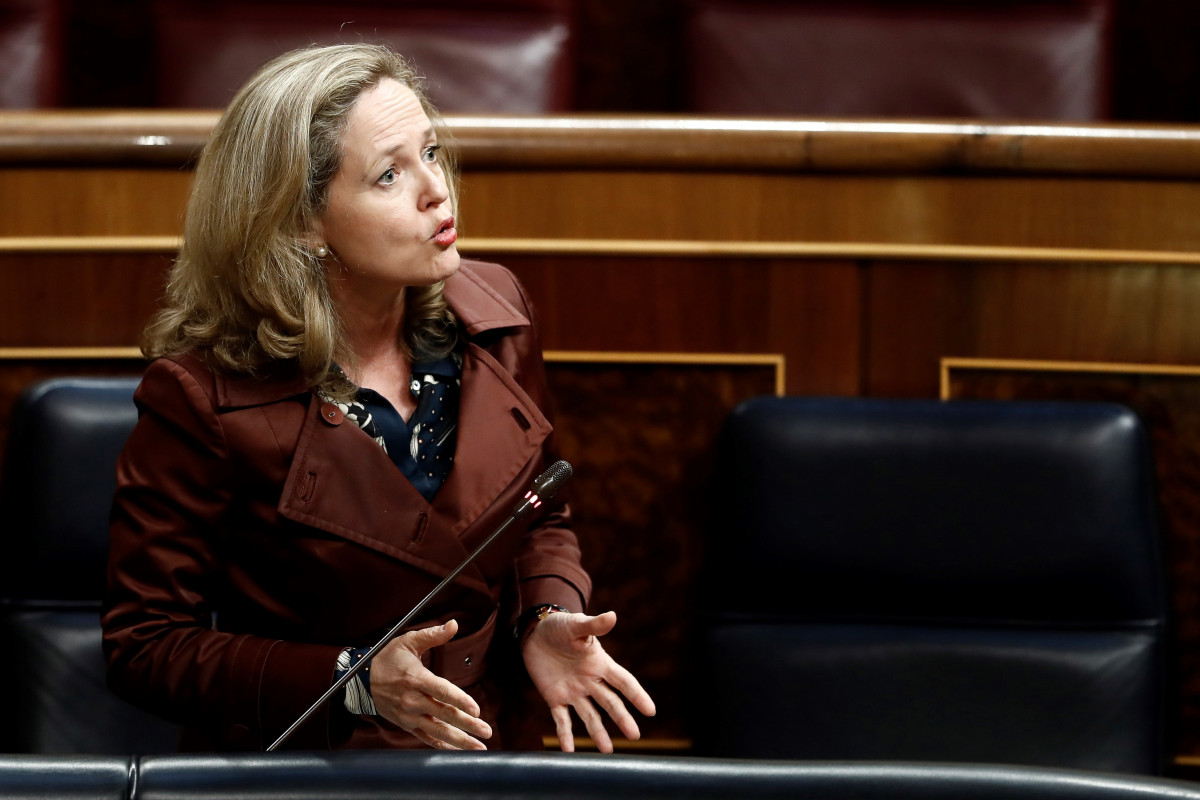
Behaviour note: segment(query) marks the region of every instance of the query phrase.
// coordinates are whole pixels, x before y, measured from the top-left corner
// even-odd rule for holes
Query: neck
[[[343,345],[350,356],[351,364],[347,365],[349,377],[358,385],[371,388],[371,377],[382,371],[390,374],[400,364],[406,372],[409,364],[402,345],[402,338],[405,310],[405,289],[371,295],[367,292],[354,291],[343,281],[330,281],[330,293],[342,323]]]

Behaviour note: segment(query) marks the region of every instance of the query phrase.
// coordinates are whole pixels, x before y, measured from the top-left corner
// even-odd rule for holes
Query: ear
[[[318,219],[312,222],[310,229],[299,237],[301,243],[310,251],[314,251],[319,247],[328,246],[324,236],[322,220]]]

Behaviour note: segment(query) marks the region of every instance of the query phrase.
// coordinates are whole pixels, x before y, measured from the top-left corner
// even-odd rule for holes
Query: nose
[[[448,184],[440,168],[434,164],[424,170],[427,177],[424,190],[421,196],[421,205],[422,209],[436,208],[448,200],[449,196]]]

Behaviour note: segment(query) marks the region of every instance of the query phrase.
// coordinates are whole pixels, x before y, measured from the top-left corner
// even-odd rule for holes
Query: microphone
[[[301,725],[339,690],[407,625],[413,617],[462,572],[487,547],[514,522],[524,517],[547,501],[553,498],[573,473],[572,465],[560,459],[535,479],[532,486],[513,510],[509,517],[381,638],[366,654],[353,665],[286,730],[265,751],[273,752],[290,737]]]

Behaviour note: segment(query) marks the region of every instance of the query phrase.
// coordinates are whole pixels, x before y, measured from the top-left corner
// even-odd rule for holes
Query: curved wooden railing
[[[1194,126],[1134,124],[1052,124],[1019,122],[747,119],[662,116],[575,115],[550,117],[452,116],[446,117],[466,169],[579,168],[918,173],[1000,173],[1181,178],[1200,177],[1200,130]],[[61,111],[0,111],[0,164],[62,164],[187,165],[204,145],[219,115],[214,111]]]

